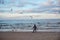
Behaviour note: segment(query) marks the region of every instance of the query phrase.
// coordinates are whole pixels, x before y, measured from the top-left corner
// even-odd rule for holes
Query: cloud
[[[9,13],[1,14],[0,12],[0,19],[13,20],[18,19],[16,20],[21,19],[32,19],[30,18],[35,19],[59,19],[60,18],[60,14],[49,14],[45,13],[41,14],[31,14],[33,13],[29,14],[20,14],[14,13],[16,14],[9,14],[11,13],[7,14]],[[48,16],[48,17],[47,18],[47,16]]]
[[[42,2],[41,1],[41,0],[38,1],[34,0],[9,0],[11,1],[9,5],[9,3],[5,5],[7,6],[6,7],[4,6],[6,8],[12,8],[13,10],[13,11],[17,12],[21,11],[22,12],[35,12],[33,13],[37,12],[35,13],[41,12],[39,13],[44,12],[55,12],[53,13],[58,12],[59,13],[60,3],[59,5],[60,1],[60,0],[49,0]],[[57,7],[58,5],[59,7]],[[55,3],[56,2],[58,3]],[[58,9],[55,9],[56,8]]]
[[[46,2],[42,3],[42,5],[40,4],[39,3],[37,8],[31,8],[33,9],[29,11],[32,12],[38,12],[36,13],[41,12],[39,13],[43,12],[54,13],[60,13],[60,6],[57,6],[54,2],[56,1],[49,0]]]
[[[57,5],[60,6],[60,0],[58,0]]]

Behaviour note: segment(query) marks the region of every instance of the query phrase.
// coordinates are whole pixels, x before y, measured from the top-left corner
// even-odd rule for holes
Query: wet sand
[[[39,32],[35,33],[29,32],[0,32],[0,40],[60,40],[60,32]]]

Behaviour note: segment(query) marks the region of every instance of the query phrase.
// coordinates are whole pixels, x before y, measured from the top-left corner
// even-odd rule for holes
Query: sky
[[[33,16],[35,17],[32,19],[38,18],[39,19],[50,19],[48,18],[52,19],[56,19],[54,18],[59,19],[60,19],[60,0],[0,0],[0,19],[18,19],[25,18],[23,19],[27,18],[27,19],[32,17]],[[19,13],[26,13],[26,15],[23,14],[22,15]],[[39,14],[35,16],[35,15],[32,14]],[[28,13],[29,15],[28,17],[27,15]],[[31,13],[31,17],[30,15]],[[57,14],[58,14],[58,15],[57,16]],[[37,17],[37,16],[38,16],[39,17]],[[48,16],[48,17],[47,18],[47,16]]]
[[[9,12],[7,11],[11,12],[9,11],[14,12],[25,12],[23,13],[27,12],[30,13],[28,12],[33,13],[40,13],[44,12],[51,13],[60,13],[60,3],[59,5],[60,1],[60,0],[0,0],[0,12],[6,12],[4,11]]]
[[[60,14],[50,14],[46,13],[40,14],[21,14],[13,13],[15,14],[7,13],[1,13],[0,16],[0,20],[14,20],[27,19],[60,19]]]

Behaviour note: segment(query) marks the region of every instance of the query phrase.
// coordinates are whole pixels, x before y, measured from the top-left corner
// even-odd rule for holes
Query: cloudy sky
[[[60,0],[0,0],[0,12],[10,11],[13,12],[26,12],[39,13],[45,12],[50,13],[60,13]]]
[[[0,19],[23,19],[21,18],[25,19],[29,19],[27,18],[32,19],[30,18],[37,19],[60,19],[60,0],[0,0]],[[28,13],[26,14],[19,14],[21,13]],[[13,14],[12,15],[12,13],[13,13]],[[39,13],[39,14],[38,15],[38,13]],[[28,14],[28,15],[27,16],[27,14]],[[35,16],[35,14],[36,14],[36,15]],[[47,18],[47,16],[48,16],[48,17]]]

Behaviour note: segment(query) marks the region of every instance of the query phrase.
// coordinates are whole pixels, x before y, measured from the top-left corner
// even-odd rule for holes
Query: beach
[[[60,32],[38,32],[34,33],[30,32],[0,32],[0,40],[60,40]]]

